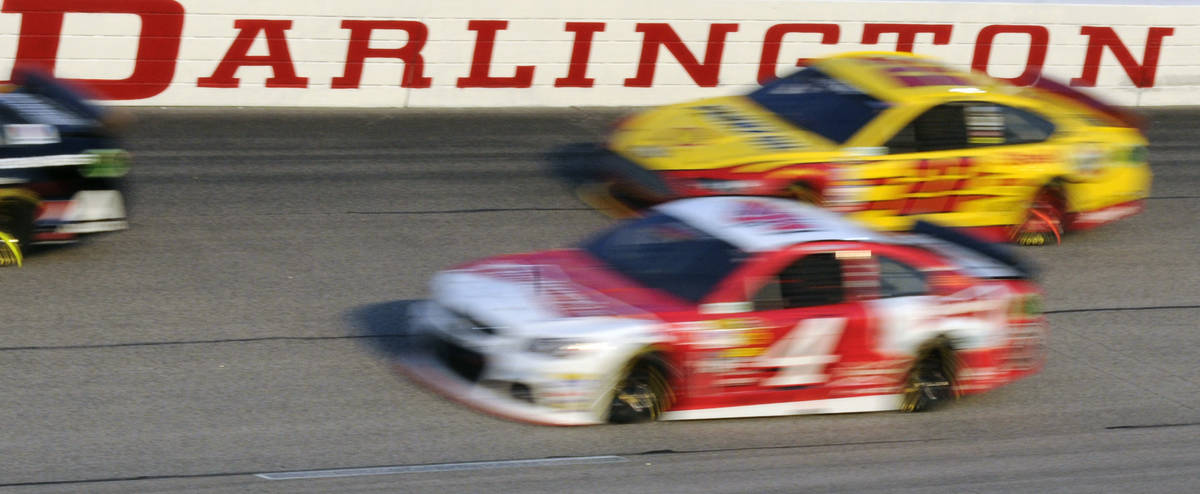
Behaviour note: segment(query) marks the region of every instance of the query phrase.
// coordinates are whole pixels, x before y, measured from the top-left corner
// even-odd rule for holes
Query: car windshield
[[[692,302],[698,302],[749,256],[743,250],[699,230],[669,215],[657,213],[621,225],[586,242],[580,247],[612,269],[648,287],[660,290]]]
[[[769,83],[748,95],[750,99],[797,126],[822,136],[841,145],[890,105],[873,97],[848,84],[811,67]]]

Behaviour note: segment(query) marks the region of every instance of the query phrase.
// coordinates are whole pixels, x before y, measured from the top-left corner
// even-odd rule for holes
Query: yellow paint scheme
[[[611,136],[608,149],[648,169],[664,172],[720,171],[736,178],[812,180],[827,184],[824,194],[828,205],[859,204],[845,209],[853,217],[883,230],[908,229],[916,219],[929,219],[954,227],[982,227],[1020,224],[1035,193],[1052,183],[1063,189],[1068,213],[1091,211],[1147,197],[1152,176],[1145,160],[1146,140],[1139,131],[1074,100],[1039,90],[1017,87],[979,74],[956,71],[930,59],[903,53],[868,52],[840,55],[812,61],[812,66],[891,105],[840,145],[797,127],[744,96],[714,98],[656,108],[627,119]],[[884,144],[908,123],[934,106],[956,102],[983,102],[1032,112],[1054,124],[1054,132],[1042,142],[1006,145],[991,138],[971,138],[972,148],[890,154]],[[921,67],[965,81],[970,85],[930,85],[906,87],[887,74],[889,67],[909,65]],[[948,198],[959,196],[951,211],[924,214],[896,209],[861,209],[863,203],[879,205],[892,200]],[[951,181],[956,186],[942,190]],[[815,168],[812,164],[834,164]]]

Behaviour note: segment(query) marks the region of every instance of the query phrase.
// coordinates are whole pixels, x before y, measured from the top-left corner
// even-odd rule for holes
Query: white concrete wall
[[[781,37],[775,73],[791,71],[797,59],[853,50],[896,50],[898,34],[880,34],[876,43],[864,43],[864,34],[876,24],[918,24],[950,31],[945,40],[928,33],[915,35],[911,51],[942,58],[965,69],[976,63],[980,34],[1014,25],[1046,37],[1044,72],[1119,104],[1134,106],[1195,105],[1200,90],[1200,3],[1172,2],[1121,4],[937,1],[684,0],[587,2],[552,0],[479,1],[475,0],[5,0],[0,15],[0,77],[6,77],[16,65],[52,66],[55,76],[79,80],[96,91],[98,98],[125,105],[440,107],[649,105],[741,92],[757,85],[768,31],[781,24],[804,24],[836,34],[836,43],[822,45],[820,33],[792,33]],[[343,21],[403,21],[418,34],[411,41],[405,29],[375,29],[367,46],[373,49],[409,48],[423,60],[422,78],[402,86],[406,62],[388,57],[366,58],[357,87],[334,88],[332,83],[346,72],[351,30],[343,27]],[[666,24],[701,66],[711,48],[723,48],[719,61],[695,68],[720,82],[705,88],[666,47],[659,47],[650,87],[635,87],[645,40],[639,24]],[[1031,50],[1031,35],[1007,33],[993,37],[987,69],[992,76],[1013,78],[1025,71]],[[495,78],[514,77],[520,65],[533,73],[526,84],[493,80],[491,85],[528,87],[460,87],[459,80],[470,76],[473,61],[490,50],[492,58],[486,73]],[[586,74],[590,87],[567,87],[555,81],[567,76],[574,48],[590,48]],[[481,45],[471,23],[504,22],[492,45]],[[578,43],[567,23],[596,23],[591,44]],[[1085,78],[1089,48],[1100,53],[1094,84]],[[232,71],[236,87],[223,80],[209,81],[223,63]],[[1084,32],[1109,33],[1116,33],[1118,44],[1106,46]],[[725,25],[724,43],[709,43],[710,28]],[[268,87],[271,77],[278,77],[285,87]],[[247,54],[249,64],[237,65],[237,56]],[[239,33],[250,47],[238,50]],[[1156,62],[1145,58],[1157,51]]]

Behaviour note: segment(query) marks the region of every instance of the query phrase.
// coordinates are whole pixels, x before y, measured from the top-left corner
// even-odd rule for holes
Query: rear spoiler
[[[114,122],[110,122],[115,115],[107,108],[89,102],[91,96],[85,88],[62,81],[43,71],[34,68],[22,67],[13,70],[11,82],[17,86],[15,92],[33,95],[51,101],[68,114],[87,122],[83,127],[102,129]],[[66,124],[70,127],[81,127],[78,124],[74,125]]]
[[[1035,276],[1036,270],[1034,266],[1020,257],[1010,248],[1002,244],[987,242],[975,236],[950,228],[919,219],[914,225],[911,231],[914,233],[929,236],[955,245],[964,248],[1007,266],[1020,274],[1022,278],[1031,279]]]
[[[1064,97],[1091,108],[1130,127],[1135,128],[1144,133],[1147,127],[1145,119],[1136,113],[1121,109],[1051,78],[1039,74],[1030,87]]]

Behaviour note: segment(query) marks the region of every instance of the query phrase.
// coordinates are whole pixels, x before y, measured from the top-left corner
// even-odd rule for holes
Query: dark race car
[[[27,71],[15,73],[13,82],[0,85],[0,237],[3,243],[0,247],[0,265],[20,264],[22,250],[39,243],[69,242],[84,234],[125,229],[127,225],[121,177],[128,171],[129,155],[116,141],[113,112],[89,103],[77,92],[42,74]]]

